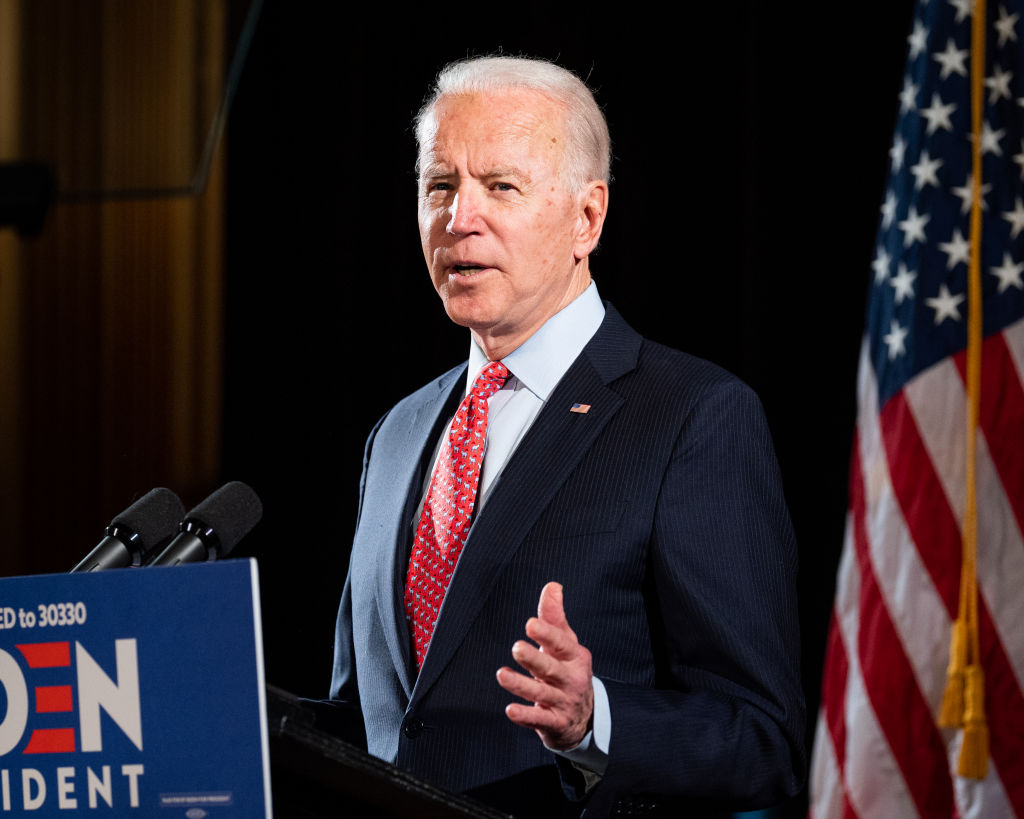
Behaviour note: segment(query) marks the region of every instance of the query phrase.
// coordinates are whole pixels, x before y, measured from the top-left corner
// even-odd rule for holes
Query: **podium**
[[[249,559],[193,564],[0,579],[0,814],[65,817],[77,814],[197,819],[280,817],[354,817],[435,819],[499,819],[504,815],[466,797],[448,793],[385,763],[317,726],[315,704],[265,684],[257,563]]]
[[[303,701],[287,692],[268,685],[267,698],[272,783],[275,809],[284,817],[374,817],[380,819],[509,819],[508,815],[494,810],[470,798],[442,790],[407,773],[316,727],[314,711]]]

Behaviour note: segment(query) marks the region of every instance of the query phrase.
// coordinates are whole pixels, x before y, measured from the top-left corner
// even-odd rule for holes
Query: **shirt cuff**
[[[594,772],[603,775],[608,763],[608,750],[610,745],[611,717],[607,691],[599,678],[593,676],[592,682],[594,706],[592,728],[575,748],[564,750],[548,749],[576,765]]]

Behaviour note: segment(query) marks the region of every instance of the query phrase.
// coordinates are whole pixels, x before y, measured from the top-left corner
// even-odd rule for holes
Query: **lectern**
[[[274,808],[282,817],[374,817],[378,819],[506,819],[510,817],[467,797],[442,790],[374,757],[315,726],[315,714],[305,702],[284,691],[268,685],[267,696]]]
[[[250,559],[0,579],[0,813],[40,817],[101,816],[201,819],[280,817],[373,817],[377,819],[501,819],[502,815],[464,796],[447,793],[369,755],[316,725],[314,704],[265,684],[257,564]]]

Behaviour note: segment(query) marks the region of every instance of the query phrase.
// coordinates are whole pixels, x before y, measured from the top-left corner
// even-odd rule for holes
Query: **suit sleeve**
[[[602,791],[660,794],[732,805],[735,810],[773,805],[801,789],[805,772],[804,705],[799,675],[799,642],[796,606],[796,549],[769,433],[757,396],[739,381],[723,381],[710,386],[684,420],[659,492],[649,553],[648,607],[658,647],[655,688],[641,688],[604,678],[613,718],[609,760]]]
[[[365,747],[365,731],[361,714],[352,623],[351,579],[346,577],[335,626],[334,658],[329,700],[324,703],[330,706],[330,716],[324,720],[327,729]],[[376,424],[370,434],[365,447],[356,522],[357,528],[362,514],[367,470],[373,443],[377,432],[388,415],[384,415]]]

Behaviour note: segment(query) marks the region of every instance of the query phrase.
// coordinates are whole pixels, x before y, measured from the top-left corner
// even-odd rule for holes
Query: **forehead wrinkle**
[[[514,102],[507,108],[497,106],[488,109],[485,115],[489,121],[488,134],[483,144],[478,143],[473,147],[477,157],[468,157],[470,167],[467,172],[479,178],[491,178],[511,173],[518,179],[533,182],[531,175],[520,167],[508,164],[501,154],[506,146],[516,144],[524,146],[530,155],[547,154],[558,177],[565,177],[567,158],[565,151],[568,144],[563,106],[543,93],[529,89],[513,88],[447,95],[440,98],[429,115],[432,121],[418,158],[420,179],[459,175],[454,162],[446,155],[451,147],[460,145],[460,127],[455,124],[468,114],[463,104],[496,99]],[[500,154],[492,160],[486,156],[492,148]],[[479,172],[473,171],[472,166],[480,168]]]

